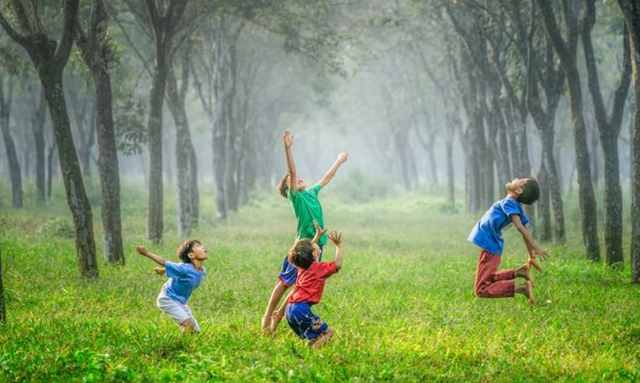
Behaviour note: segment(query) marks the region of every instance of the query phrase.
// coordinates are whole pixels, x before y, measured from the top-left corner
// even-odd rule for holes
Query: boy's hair
[[[191,258],[190,260],[189,255],[192,251],[194,245],[201,245],[200,241],[196,239],[188,239],[181,244],[177,249],[176,256],[184,263],[191,263]]]
[[[523,193],[518,196],[517,201],[524,204],[528,205],[532,204],[538,200],[540,196],[540,188],[538,182],[535,178],[531,177],[526,177],[526,181],[523,185],[522,189]]]
[[[277,186],[278,189],[280,194],[281,195],[285,198],[289,197],[288,196],[288,192],[289,188],[287,181],[289,177],[289,174],[286,174],[279,182]]]
[[[293,251],[289,255],[289,259],[294,265],[303,269],[308,269],[315,260],[313,254],[314,248],[310,239],[300,239],[295,243]]]

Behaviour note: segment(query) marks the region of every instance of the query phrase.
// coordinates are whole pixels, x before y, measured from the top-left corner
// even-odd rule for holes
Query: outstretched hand
[[[329,239],[332,241],[333,241],[336,246],[340,246],[342,243],[342,234],[336,231],[334,231],[329,235]]]
[[[313,222],[316,234],[314,235],[318,238],[325,234],[327,231],[327,229],[322,229],[318,223],[318,222],[314,220]]]
[[[137,252],[142,255],[147,256],[149,253],[146,247],[142,246],[137,246],[136,249]]]
[[[283,137],[285,148],[291,148],[293,140],[293,136],[292,132],[288,129],[286,130],[285,131]]]
[[[342,153],[338,155],[337,161],[341,164],[345,163],[348,159],[349,155],[348,153]]]
[[[531,250],[529,257],[529,262],[528,260],[529,265],[539,272],[543,272],[536,260],[536,255],[540,260],[545,260],[549,258],[549,255],[547,251],[537,248],[539,249],[535,249]]]
[[[537,272],[542,272],[542,270],[539,265],[533,257],[529,257],[528,264],[529,266],[534,268]]]

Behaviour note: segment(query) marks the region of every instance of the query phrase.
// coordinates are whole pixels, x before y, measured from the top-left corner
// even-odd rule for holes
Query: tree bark
[[[575,50],[570,47],[562,38],[552,9],[549,0],[537,0],[548,37],[561,62],[561,66],[565,74],[569,90],[571,115],[574,138],[574,145],[579,188],[579,198],[581,214],[582,234],[586,249],[586,258],[592,261],[599,261],[600,257],[597,224],[596,202],[592,183],[587,140],[587,131],[583,114],[582,95],[579,72],[577,67]],[[565,18],[571,19],[572,15],[565,9]]]
[[[9,78],[9,88],[6,96],[4,93],[3,84],[6,71],[0,67],[0,125],[4,142],[8,161],[12,190],[12,206],[15,208],[23,208],[22,175],[14,140],[11,133],[10,128],[11,108],[13,100],[13,94],[14,84],[13,79]]]
[[[38,101],[32,117],[32,129],[34,138],[36,154],[36,176],[37,198],[37,205],[45,205],[46,199],[45,150],[46,152],[45,137],[44,132],[45,122],[46,106],[43,92],[39,91]]]
[[[542,161],[537,178],[540,185],[540,197],[537,208],[539,220],[537,238],[542,241],[548,241],[552,239],[551,226],[550,201],[550,191],[547,173],[544,160]]]
[[[2,264],[1,237],[0,239],[0,325],[2,325],[6,324],[6,308],[4,296],[3,274],[2,269]]]

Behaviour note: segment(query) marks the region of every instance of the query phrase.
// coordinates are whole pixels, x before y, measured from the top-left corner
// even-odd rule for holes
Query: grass
[[[477,218],[465,213],[447,213],[439,198],[409,195],[393,200],[373,200],[363,204],[345,205],[331,188],[322,195],[327,226],[345,232],[345,269],[328,281],[322,301],[314,310],[337,330],[335,340],[319,352],[307,348],[283,322],[274,337],[261,336],[259,324],[283,257],[295,234],[294,216],[286,201],[275,196],[257,198],[222,226],[213,222],[213,200],[204,192],[201,225],[195,234],[209,248],[208,275],[189,302],[203,330],[199,336],[180,336],[177,327],[155,307],[155,299],[165,278],[154,275],[152,262],[134,253],[135,244],[146,244],[153,251],[175,261],[173,253],[182,238],[176,238],[173,193],[167,193],[165,245],[153,246],[145,243],[145,192],[127,187],[123,197],[126,267],[112,267],[101,263],[99,279],[83,281],[78,272],[70,220],[62,195],[55,196],[53,205],[41,210],[32,206],[18,212],[2,206],[0,220],[5,291],[8,307],[8,323],[0,329],[0,382],[136,382],[279,381],[291,382],[374,381],[640,381],[640,288],[629,284],[629,270],[616,271],[585,262],[576,222],[570,226],[570,244],[565,247],[550,247],[552,259],[542,265],[546,272],[537,276],[536,307],[529,307],[524,298],[482,301],[472,296],[477,250],[464,239]],[[514,229],[507,231],[503,267],[518,266],[526,257],[525,248]],[[99,211],[95,212],[97,240],[100,234]],[[332,258],[333,246],[328,246],[325,257]]]

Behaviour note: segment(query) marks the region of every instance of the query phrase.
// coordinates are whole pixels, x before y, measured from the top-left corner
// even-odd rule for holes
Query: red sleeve
[[[335,262],[321,262],[320,265],[319,270],[319,274],[320,274],[322,278],[327,278],[332,275],[338,272],[338,271],[335,266]]]

